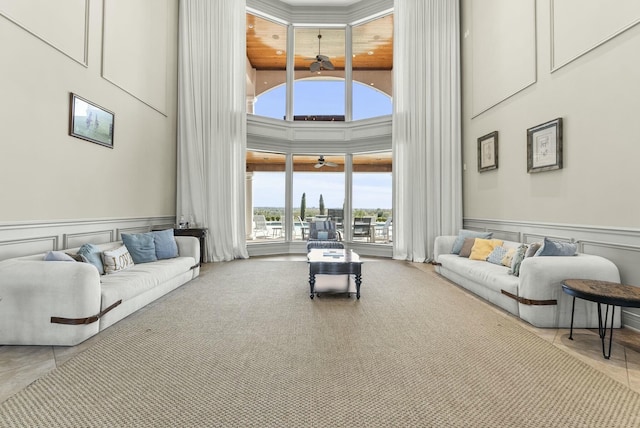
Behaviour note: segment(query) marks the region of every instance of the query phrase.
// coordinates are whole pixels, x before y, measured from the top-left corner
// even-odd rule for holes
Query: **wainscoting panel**
[[[510,231],[496,230],[487,227],[486,232],[493,232],[493,238],[496,239],[507,240],[505,241],[522,242],[521,237],[519,232]]]
[[[17,240],[0,242],[0,260],[7,258],[15,257],[48,252],[58,250],[58,236],[43,236],[43,237],[32,239]]]
[[[640,230],[577,225],[523,222],[502,220],[465,218],[463,222],[465,229],[489,231],[493,232],[495,237],[521,235],[521,241],[525,243],[539,242],[545,237],[556,240],[577,243],[579,252],[601,256],[612,261],[619,269],[622,283],[640,286],[640,234]],[[640,330],[640,309],[630,308],[623,308],[622,313],[623,326]]]
[[[85,243],[101,244],[120,240],[120,232],[131,233],[147,232],[154,228],[161,228],[174,222],[175,217],[162,217],[109,219],[81,220],[71,220],[55,222],[20,222],[0,224],[0,261],[10,258],[78,247]]]
[[[86,243],[97,244],[107,243],[114,241],[114,235],[113,230],[103,230],[101,231],[89,232],[65,234],[63,240],[63,249],[74,248],[79,247]]]

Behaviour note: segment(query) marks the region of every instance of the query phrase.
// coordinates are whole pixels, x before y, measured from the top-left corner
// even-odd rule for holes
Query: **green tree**
[[[303,221],[305,219],[306,203],[306,193],[303,193],[302,195],[300,209],[300,217]]]
[[[325,213],[325,206],[322,194],[320,194],[319,203],[319,215],[324,215]]]

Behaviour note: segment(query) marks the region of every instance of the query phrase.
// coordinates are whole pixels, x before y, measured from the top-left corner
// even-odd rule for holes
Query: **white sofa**
[[[188,236],[175,236],[179,257],[138,264],[114,274],[100,275],[96,267],[88,263],[61,261],[43,261],[45,253],[9,259],[0,262],[0,345],[51,345],[70,346],[80,343],[167,293],[175,289],[199,275],[200,246],[197,238]],[[113,242],[96,246],[102,251],[122,246],[122,242]],[[67,249],[65,253],[74,253],[79,249]]]
[[[438,236],[435,241],[433,258],[436,272],[464,288],[537,327],[570,328],[573,297],[562,291],[562,281],[569,278],[584,279],[592,279],[615,282],[620,282],[619,270],[611,261],[599,256],[579,253],[574,256],[538,256],[525,258],[521,263],[519,276],[510,275],[508,267],[491,263],[486,261],[474,260],[451,253],[456,236]],[[598,328],[597,304],[580,299],[575,300],[574,328]],[[516,248],[521,244],[513,241],[504,241],[503,246],[509,248]],[[614,327],[620,327],[620,310],[615,310]]]

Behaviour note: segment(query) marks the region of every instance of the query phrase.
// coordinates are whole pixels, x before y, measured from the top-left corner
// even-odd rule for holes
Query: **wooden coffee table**
[[[340,249],[312,249],[308,252],[310,299],[314,299],[315,276],[318,274],[341,275],[355,275],[356,295],[357,299],[360,299],[361,275],[361,267],[363,262],[360,259],[358,254],[350,250]],[[349,280],[347,280],[347,294],[349,289]]]
[[[602,351],[605,359],[610,359],[613,333],[613,323],[615,310],[615,306],[628,307],[640,307],[640,287],[599,280],[577,279],[568,279],[563,281],[562,285],[563,291],[573,297],[571,323],[571,327],[569,339],[572,340],[574,311],[576,297],[595,302],[598,304],[598,327],[599,333],[602,343]],[[608,352],[605,352],[606,323],[608,317],[609,307],[611,305],[611,317],[609,343],[609,347]],[[601,305],[603,304],[607,305],[603,316]]]

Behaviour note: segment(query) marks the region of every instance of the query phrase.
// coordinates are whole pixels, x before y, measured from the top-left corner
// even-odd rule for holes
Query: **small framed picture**
[[[71,92],[70,97],[70,119],[69,134],[74,137],[80,138],[106,147],[113,148],[114,124],[114,113],[111,112]]]
[[[563,167],[562,128],[562,118],[558,118],[528,129],[527,132],[527,172],[530,173],[561,169]]]
[[[495,131],[478,138],[478,171],[483,172],[496,169],[498,168],[498,131]]]

